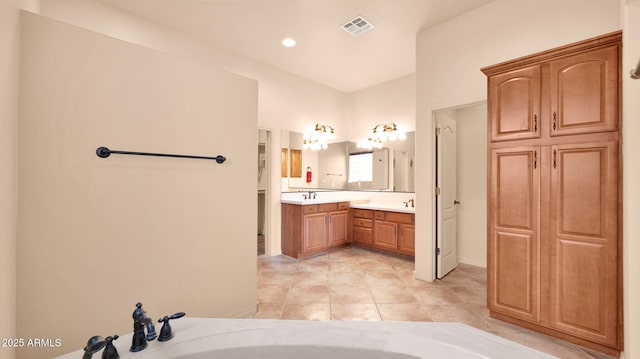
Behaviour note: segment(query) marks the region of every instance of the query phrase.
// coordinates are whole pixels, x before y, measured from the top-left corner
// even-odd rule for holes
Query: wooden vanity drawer
[[[339,202],[337,206],[338,206],[337,210],[347,210],[349,207],[349,202]]]
[[[325,203],[323,204],[319,204],[318,207],[319,212],[327,212],[336,211],[338,207],[338,204],[336,203]]]
[[[374,219],[379,220],[385,220],[385,212],[379,211],[375,211],[374,214]]]
[[[318,207],[318,205],[304,205],[303,208],[303,214],[312,214],[317,213],[319,212]]]
[[[391,222],[407,224],[413,224],[414,214],[409,213],[395,212],[386,212],[386,219],[384,220]]]
[[[353,227],[352,235],[354,243],[355,242],[361,243],[363,244],[372,245],[373,243],[373,230],[370,228],[357,227]]]
[[[353,209],[353,217],[356,218],[364,218],[369,219],[373,218],[373,214],[371,210],[355,209]]]
[[[370,219],[354,218],[353,219],[353,226],[361,227],[372,228],[372,223],[374,222]]]

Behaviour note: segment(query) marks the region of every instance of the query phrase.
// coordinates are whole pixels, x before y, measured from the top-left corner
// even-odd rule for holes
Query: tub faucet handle
[[[172,329],[169,323],[170,320],[177,319],[185,316],[185,312],[179,312],[170,316],[166,316],[158,320],[159,323],[164,323],[160,331],[160,334],[157,341],[167,341],[173,338],[173,334]]]
[[[117,350],[113,344],[113,341],[118,339],[119,338],[118,334],[113,336],[109,336],[105,339],[106,343],[106,345],[103,352],[102,359],[119,359],[119,354]]]

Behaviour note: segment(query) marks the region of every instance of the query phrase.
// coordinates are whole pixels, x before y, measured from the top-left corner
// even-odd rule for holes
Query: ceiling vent
[[[345,31],[346,31],[352,35],[355,36],[359,35],[368,30],[374,27],[373,25],[362,17],[359,16],[341,26]]]

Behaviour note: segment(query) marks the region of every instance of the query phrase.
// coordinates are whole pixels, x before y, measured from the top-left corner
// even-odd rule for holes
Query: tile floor
[[[286,256],[258,257],[258,311],[255,318],[314,320],[361,320],[461,322],[564,359],[583,358],[613,359],[608,356],[553,338],[491,318],[486,307],[486,269],[462,264],[443,279],[431,283],[413,279],[414,260],[353,247],[348,247],[327,254],[299,261]]]

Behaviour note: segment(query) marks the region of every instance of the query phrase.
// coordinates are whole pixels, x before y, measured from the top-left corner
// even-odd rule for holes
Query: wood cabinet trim
[[[315,205],[304,205],[302,206],[303,210],[303,214],[307,215],[308,214],[320,213],[319,208],[317,204],[313,204]]]
[[[302,150],[296,149],[290,149],[290,177],[293,178],[301,178],[302,176]]]
[[[373,219],[373,211],[369,210],[359,209],[353,209],[353,216],[357,218]]]
[[[319,204],[318,207],[318,211],[321,212],[327,212],[336,211],[338,208],[338,204],[336,203],[326,203],[322,204]]]
[[[485,75],[490,76],[498,74],[520,67],[524,67],[548,61],[553,59],[557,59],[564,56],[568,56],[598,48],[619,44],[622,40],[622,31],[617,31],[589,39],[573,43],[560,47],[518,58],[482,68],[481,70]]]
[[[353,226],[358,227],[372,228],[373,226],[373,220],[369,219],[358,218],[354,218],[353,221]]]

